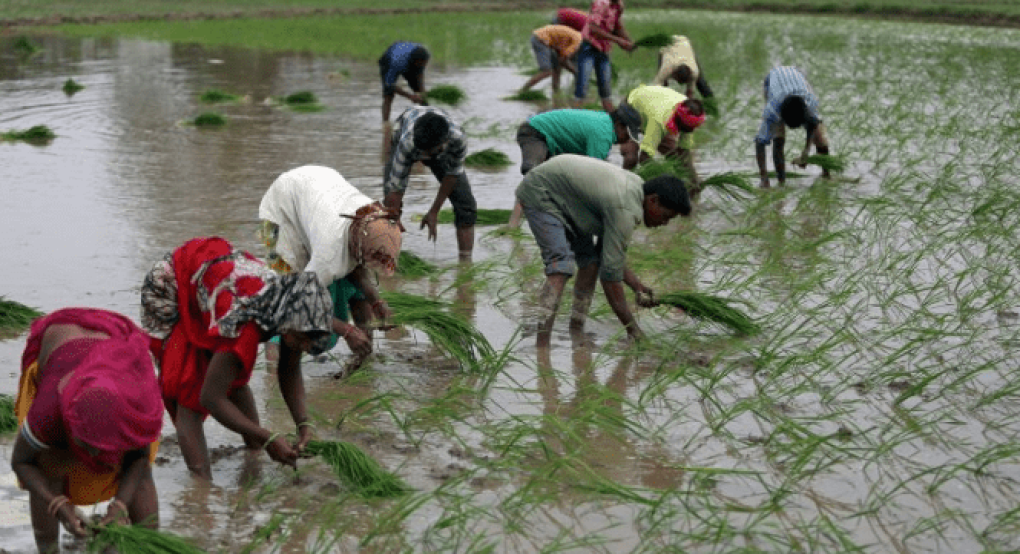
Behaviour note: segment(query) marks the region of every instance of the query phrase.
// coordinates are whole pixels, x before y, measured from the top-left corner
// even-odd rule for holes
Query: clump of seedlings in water
[[[511,216],[511,210],[507,209],[488,209],[478,208],[476,225],[504,225],[508,224]],[[452,224],[455,220],[453,211],[447,208],[440,211],[437,218],[437,223],[444,224]]]
[[[443,84],[445,85],[438,85],[428,90],[426,94],[427,99],[433,101],[450,105],[457,105],[466,98],[466,94],[460,88],[455,85]]]
[[[199,98],[201,102],[206,103],[237,102],[241,100],[242,96],[230,93],[217,89],[211,89],[202,93]]]
[[[44,314],[35,309],[5,298],[0,295],[0,335],[11,333],[19,333],[29,328],[32,321]]]
[[[68,96],[71,96],[85,88],[85,86],[78,83],[69,77],[65,82],[62,88],[63,92]]]
[[[319,457],[330,466],[343,484],[352,492],[362,497],[371,498],[385,498],[399,496],[413,490],[402,479],[385,469],[377,462],[354,444],[342,441],[310,441],[304,452]]]
[[[18,55],[25,56],[29,56],[36,53],[40,50],[40,47],[27,37],[22,35],[17,37],[14,41],[13,45],[13,49]]]
[[[656,302],[661,305],[667,305],[683,309],[692,318],[705,320],[724,325],[742,335],[751,335],[757,333],[759,329],[758,325],[751,318],[741,311],[731,306],[732,301],[722,297],[690,291],[677,291],[663,294],[655,298]]]
[[[429,338],[433,345],[450,357],[458,361],[462,367],[480,370],[484,362],[495,356],[495,351],[485,336],[464,318],[449,312],[450,304],[439,300],[405,293],[386,292],[381,294],[394,313],[391,323],[398,325],[406,325],[423,331]]]
[[[286,96],[282,98],[282,102],[292,110],[302,112],[317,112],[325,110],[325,106],[321,105],[316,95],[310,91],[300,91]]]
[[[512,164],[509,158],[505,153],[493,148],[489,148],[469,154],[464,160],[464,164],[468,166],[490,168],[505,167]]]
[[[194,118],[191,122],[197,127],[216,127],[226,125],[226,118],[221,114],[214,112],[205,112]]]
[[[424,260],[412,252],[406,251],[401,251],[399,255],[397,267],[397,273],[408,278],[415,278],[422,277],[439,273],[440,269],[436,266]]]
[[[203,551],[184,539],[175,535],[140,525],[126,525],[110,524],[101,526],[95,526],[91,527],[92,535],[87,542],[87,551],[92,552],[106,552],[110,549],[121,553],[144,554],[201,554]]]
[[[37,125],[25,130],[12,130],[0,134],[0,139],[7,141],[20,141],[32,144],[47,144],[55,138],[56,134],[45,125]]]
[[[733,172],[724,172],[707,177],[700,182],[700,186],[702,190],[712,187],[724,193],[734,197],[741,196],[737,193],[756,194],[756,189],[744,175]]]
[[[522,90],[518,91],[513,95],[504,98],[504,100],[515,101],[535,102],[536,101],[546,101],[550,99],[543,90],[530,89],[528,90]]]
[[[8,433],[17,430],[18,426],[18,422],[15,412],[15,398],[9,395],[0,394],[0,433]]]
[[[839,173],[843,171],[845,167],[845,162],[843,158],[839,156],[820,154],[816,154],[807,157],[802,160],[805,165],[815,165],[826,171],[837,173]]]

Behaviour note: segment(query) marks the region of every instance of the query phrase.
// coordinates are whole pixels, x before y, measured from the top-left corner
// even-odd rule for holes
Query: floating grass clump
[[[196,547],[186,540],[175,535],[138,525],[111,525],[93,527],[93,534],[87,545],[87,551],[92,552],[105,552],[111,549],[121,553],[142,554],[203,554],[203,550]]]
[[[35,309],[5,298],[0,295],[0,335],[18,333],[28,328],[33,320],[44,314]]]
[[[743,335],[751,335],[757,333],[759,329],[758,325],[748,316],[739,310],[730,306],[731,300],[711,295],[689,291],[678,291],[664,294],[656,298],[657,303],[681,308],[690,316],[697,319],[707,320],[724,325]]]
[[[0,134],[0,139],[7,141],[21,141],[36,144],[45,144],[53,140],[56,136],[54,132],[45,125],[37,125],[25,130],[13,130]]]
[[[485,337],[465,319],[448,311],[450,304],[439,300],[404,293],[386,292],[381,294],[394,313],[392,324],[405,325],[417,328],[427,334],[432,344],[465,367],[479,370],[483,361],[492,358],[495,354],[494,349]]]
[[[18,428],[18,422],[15,413],[15,400],[11,395],[0,394],[0,434],[12,432]]]
[[[201,102],[206,103],[235,102],[240,101],[242,97],[239,95],[230,93],[217,89],[210,89],[201,94],[199,98]]]
[[[511,210],[507,209],[483,209],[479,208],[477,211],[477,218],[476,225],[505,225],[509,223],[511,214]],[[448,209],[443,209],[438,215],[437,221],[441,224],[450,224],[454,223],[454,215],[452,210]]]
[[[435,274],[439,272],[439,268],[436,266],[427,262],[412,252],[405,251],[401,251],[399,256],[397,272],[404,277],[413,278],[423,277],[429,275]]]
[[[455,85],[437,85],[427,91],[426,95],[427,99],[450,105],[456,105],[466,98],[466,94],[460,88]]]
[[[669,34],[665,33],[657,33],[655,34],[647,35],[635,41],[634,44],[636,47],[655,48],[662,48],[671,45],[673,41],[673,37]]]
[[[202,127],[212,127],[221,126],[226,124],[226,118],[220,114],[215,112],[207,112],[201,114],[195,118],[192,122],[195,126]]]
[[[513,101],[523,101],[527,102],[544,101],[549,100],[548,96],[541,90],[528,89],[530,90],[519,90],[513,95],[504,98],[504,100]]]
[[[842,172],[845,167],[845,162],[842,157],[822,154],[815,154],[803,159],[803,163],[809,165],[816,165],[826,171],[838,173]]]
[[[340,441],[310,441],[304,452],[319,457],[332,468],[342,483],[359,496],[370,498],[382,498],[400,496],[412,490],[402,479],[385,469],[376,461],[352,443]]]
[[[476,167],[504,167],[511,164],[509,157],[504,153],[493,148],[488,148],[469,154],[464,161],[465,165]]]
[[[85,88],[85,86],[78,83],[69,77],[64,83],[62,89],[67,96],[71,96]]]

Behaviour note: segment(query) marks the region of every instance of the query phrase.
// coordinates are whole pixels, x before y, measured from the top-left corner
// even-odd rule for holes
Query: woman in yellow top
[[[552,76],[552,89],[554,95],[559,92],[561,68],[565,68],[576,76],[576,69],[570,60],[577,53],[582,41],[581,33],[565,25],[547,25],[533,31],[531,38],[531,44],[540,70],[524,84],[520,91],[526,91],[547,77]]]
[[[656,85],[641,85],[629,92],[623,104],[627,104],[639,113],[642,121],[643,137],[640,144],[639,163],[649,160],[657,153],[680,159],[685,163],[690,174],[690,188],[695,195],[700,189],[693,161],[693,131],[705,121],[704,107],[699,100],[690,98],[670,88]]]

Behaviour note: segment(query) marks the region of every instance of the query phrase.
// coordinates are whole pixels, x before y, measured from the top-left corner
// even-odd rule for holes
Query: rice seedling
[[[385,469],[354,444],[341,441],[311,441],[306,448],[306,453],[319,457],[332,468],[342,483],[350,489],[353,493],[366,498],[386,498],[404,495],[412,489],[397,476]]]
[[[204,112],[193,119],[191,123],[197,127],[216,127],[225,125],[227,121],[223,115],[215,112]]]
[[[405,250],[400,252],[397,269],[398,274],[408,278],[417,278],[436,274],[440,272],[440,268],[428,262],[411,252]]]
[[[633,42],[635,47],[654,48],[662,48],[671,45],[673,41],[672,35],[665,33],[657,33],[653,34],[647,35]]]
[[[78,83],[69,77],[64,83],[62,89],[64,93],[68,96],[72,96],[86,87]]]
[[[51,129],[44,125],[35,125],[26,130],[13,130],[0,133],[0,139],[7,141],[20,141],[38,145],[47,144],[57,136]]]
[[[724,172],[702,179],[700,183],[702,190],[712,187],[734,197],[738,197],[739,193],[756,194],[756,189],[747,178],[740,174],[732,172]]]
[[[502,98],[503,100],[512,101],[537,102],[538,101],[548,101],[549,97],[542,90],[530,89],[528,90],[520,90],[510,96]]]
[[[199,100],[204,103],[236,102],[241,100],[242,96],[235,94],[226,92],[219,89],[209,89],[200,95]]]
[[[495,351],[487,339],[465,319],[449,312],[450,304],[439,300],[404,293],[386,292],[381,294],[395,314],[391,321],[397,325],[406,325],[417,328],[426,333],[433,345],[465,367],[479,370],[483,363],[494,355]]]
[[[93,534],[89,539],[87,545],[87,552],[105,552],[109,549],[113,549],[117,552],[137,554],[202,554],[203,549],[198,548],[184,538],[165,532],[139,525],[123,525],[112,524],[92,527]]]
[[[12,47],[16,54],[23,56],[29,56],[36,53],[40,50],[40,47],[29,38],[27,36],[21,35],[14,40]]]
[[[682,161],[674,158],[667,158],[663,157],[650,159],[636,166],[632,171],[646,181],[662,175],[671,175],[682,179],[686,181],[689,179],[689,173]]]
[[[288,95],[283,98],[283,102],[289,106],[314,104],[318,104],[318,98],[312,91],[300,91]]]
[[[488,148],[483,150],[477,151],[470,154],[464,159],[464,164],[468,166],[490,168],[507,166],[512,164],[507,154],[493,148]]]
[[[680,308],[693,318],[706,320],[724,325],[742,335],[751,335],[757,333],[759,329],[758,325],[746,314],[730,305],[732,301],[726,298],[690,291],[677,291],[667,293],[657,296],[655,300],[660,305],[664,304]]]
[[[15,404],[15,398],[9,395],[0,394],[0,434],[12,432],[18,428],[18,423],[14,408]]]
[[[845,167],[845,160],[840,156],[820,154],[815,154],[807,157],[802,160],[805,165],[814,165],[818,166],[824,170],[832,172],[839,173],[843,171]]]
[[[479,208],[477,211],[477,218],[476,225],[505,225],[509,223],[512,210],[506,209],[489,209]],[[437,222],[441,224],[450,224],[454,223],[454,215],[452,209],[442,209],[438,215]]]
[[[427,90],[426,96],[428,100],[455,106],[465,99],[466,95],[461,88],[455,85],[443,84],[431,88]]]
[[[40,311],[0,296],[0,335],[20,333],[28,328],[33,320],[43,315]]]
[[[719,117],[720,111],[718,101],[715,96],[709,96],[701,99],[702,104],[704,108],[705,113],[709,116],[714,117]]]

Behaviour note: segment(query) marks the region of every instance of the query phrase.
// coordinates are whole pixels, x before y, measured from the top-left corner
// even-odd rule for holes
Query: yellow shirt
[[[670,88],[656,85],[640,85],[628,94],[627,101],[641,116],[644,135],[640,145],[641,150],[654,157],[658,151],[658,147],[664,136],[671,133],[666,127],[674,112],[676,105],[687,100],[686,96]],[[689,150],[693,148],[693,138],[691,133],[681,133],[678,143],[681,147]]]
[[[582,42],[582,37],[581,33],[565,25],[548,25],[535,30],[533,33],[540,41],[547,45],[558,53],[560,57],[569,57],[576,53]]]
[[[674,35],[672,44],[661,49],[662,62],[653,84],[665,86],[667,78],[681,65],[686,65],[691,69],[692,77],[692,82],[697,81],[699,74],[699,69],[691,43],[687,37],[680,35]]]

